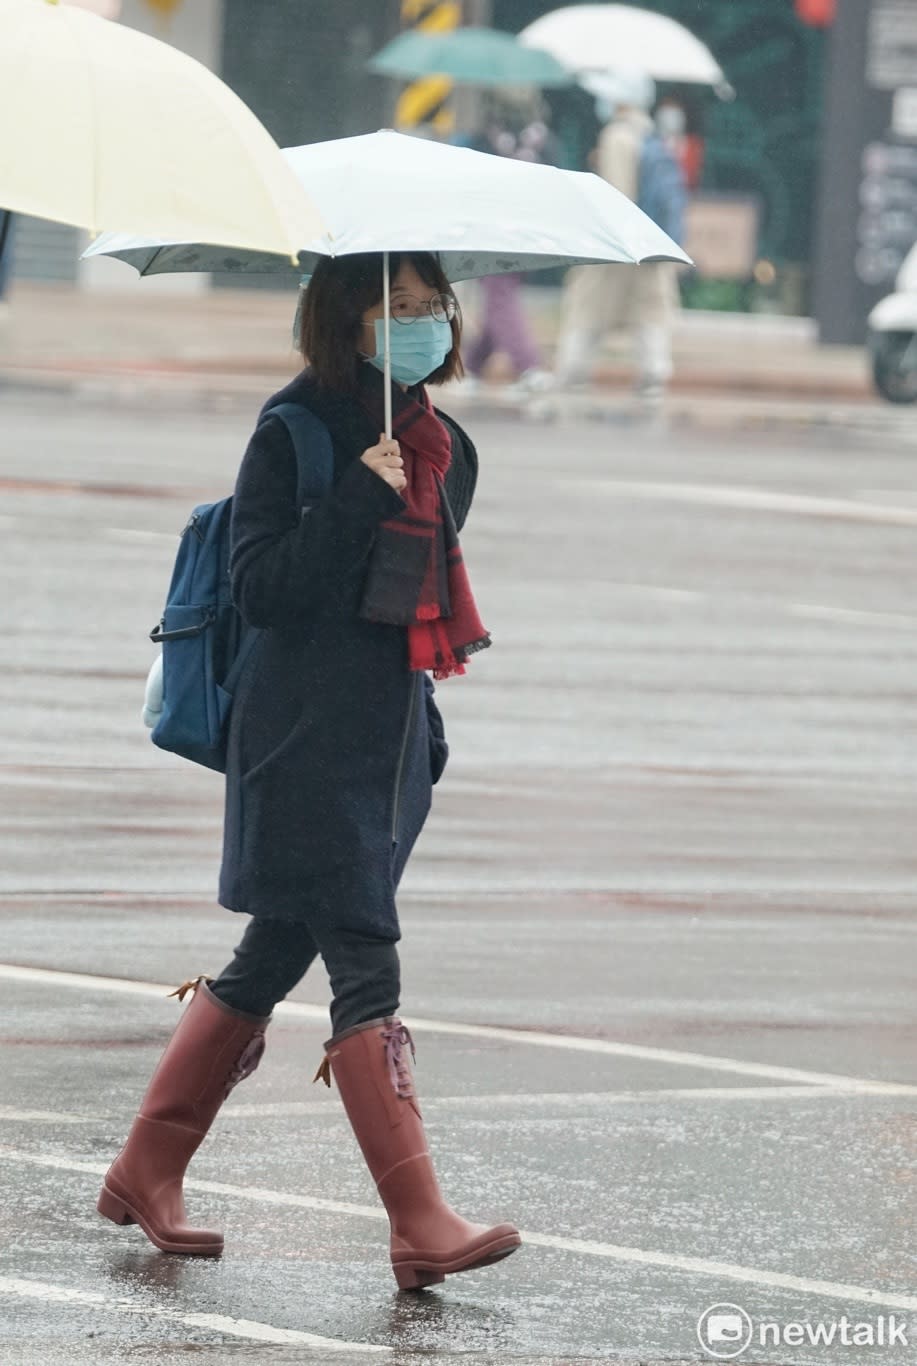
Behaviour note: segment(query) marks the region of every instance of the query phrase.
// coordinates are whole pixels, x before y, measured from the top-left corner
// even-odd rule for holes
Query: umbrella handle
[[[384,312],[383,316],[384,358],[384,417],[386,438],[392,438],[392,391],[390,337],[390,271],[389,254],[386,250],[383,254],[383,302]]]

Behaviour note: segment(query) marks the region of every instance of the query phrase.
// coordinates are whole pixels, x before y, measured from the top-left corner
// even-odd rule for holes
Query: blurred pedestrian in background
[[[481,278],[480,282],[481,318],[478,332],[467,348],[464,361],[472,387],[492,356],[499,354],[509,360],[521,392],[536,392],[550,383],[550,376],[542,366],[542,359],[522,298],[523,276],[508,273]],[[513,101],[507,96],[491,95],[483,127],[469,141],[468,145],[476,150],[538,163],[557,164],[556,141],[546,121],[546,110],[540,98]]]
[[[556,378],[561,386],[586,381],[591,377],[598,347],[609,331],[624,329],[633,332],[637,393],[651,405],[662,399],[672,374],[671,333],[679,298],[675,264],[661,262],[635,266],[579,266],[570,271],[565,282],[556,360]],[[648,77],[635,73],[603,79],[601,102],[607,119],[590,159],[593,170],[635,202],[680,245],[684,236],[685,176],[669,142],[685,125],[664,113],[658,129],[649,114],[655,98],[655,85]]]
[[[674,96],[666,96],[658,103],[654,117],[656,131],[680,167],[686,189],[694,190],[699,187],[703,171],[704,155],[704,140],[698,133],[690,131],[688,113],[683,103]]]

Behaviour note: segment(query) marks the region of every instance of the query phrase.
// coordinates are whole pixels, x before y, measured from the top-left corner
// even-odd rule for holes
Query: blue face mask
[[[453,347],[452,329],[449,322],[431,317],[420,317],[408,325],[391,322],[390,330],[391,374],[396,382],[407,385],[419,384],[441,366]],[[384,371],[384,320],[378,319],[374,323],[376,354],[368,359],[379,371]]]

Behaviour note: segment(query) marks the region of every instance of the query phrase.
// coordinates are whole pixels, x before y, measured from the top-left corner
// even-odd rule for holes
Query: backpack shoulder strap
[[[332,487],[334,467],[333,447],[328,427],[304,405],[293,403],[284,403],[273,406],[260,414],[259,423],[270,416],[277,416],[287,428],[293,445],[297,464],[297,502],[300,506],[307,500],[318,499]],[[236,656],[223,683],[223,689],[231,695],[261,633],[259,628],[247,627],[242,636]]]
[[[334,462],[332,443],[328,427],[304,405],[290,402],[276,405],[261,413],[260,422],[271,416],[279,418],[287,428],[295,451],[298,473],[297,500],[301,505],[305,500],[319,498],[331,488],[333,482]]]

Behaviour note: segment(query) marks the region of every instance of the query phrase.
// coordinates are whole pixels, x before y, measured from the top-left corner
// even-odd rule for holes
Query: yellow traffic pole
[[[395,114],[395,127],[408,128],[430,123],[441,136],[449,136],[455,129],[455,116],[447,101],[453,90],[453,83],[449,78],[434,75],[411,82],[402,93],[397,102]],[[450,31],[460,26],[462,17],[460,0],[401,0],[402,28],[432,33]]]

